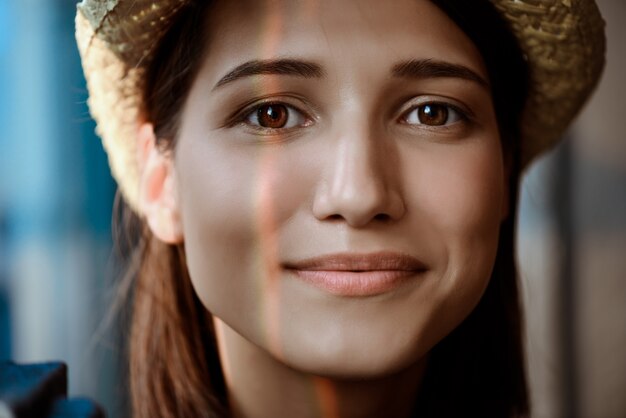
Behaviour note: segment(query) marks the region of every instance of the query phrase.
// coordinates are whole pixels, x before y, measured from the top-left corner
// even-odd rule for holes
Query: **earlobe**
[[[155,236],[165,243],[174,244],[181,243],[183,239],[182,224],[180,214],[174,166],[172,157],[168,154],[161,151],[156,147],[156,139],[152,124],[144,123],[138,131],[137,157],[140,170],[139,191],[139,204],[141,213],[145,218],[149,227]]]

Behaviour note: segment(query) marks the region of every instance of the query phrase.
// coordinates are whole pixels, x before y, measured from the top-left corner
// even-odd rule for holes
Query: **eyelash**
[[[413,126],[422,126],[435,129],[445,129],[457,123],[470,121],[471,119],[468,112],[450,103],[438,101],[429,101],[420,103],[411,107],[400,116],[399,121],[402,123]],[[407,121],[410,115],[417,111],[423,110],[426,113],[428,108],[444,108],[446,119],[444,123],[431,125],[424,123],[420,120],[420,115],[417,116],[418,123],[411,123]],[[451,122],[448,120],[453,117],[455,120]]]
[[[269,135],[284,132],[301,127],[310,126],[313,122],[313,118],[295,106],[279,100],[272,100],[264,102],[256,103],[245,108],[236,114],[228,123],[229,126],[234,126],[239,124],[243,124],[250,128]],[[412,126],[420,126],[432,129],[445,129],[457,123],[472,120],[468,112],[453,104],[439,101],[426,101],[411,107],[402,113],[398,120],[401,123]],[[287,109],[287,118],[286,125],[291,124],[290,119],[297,115],[303,121],[292,126],[285,126],[276,128],[261,126],[258,121],[259,113],[263,108],[271,108],[272,106]],[[438,125],[431,125],[421,122],[418,115],[417,119],[421,123],[410,123],[407,120],[412,113],[421,109],[425,111],[428,107],[432,108],[440,107],[446,110],[446,118],[445,123]],[[448,122],[451,117],[455,118],[454,122]],[[250,120],[256,118],[257,122],[256,124]]]
[[[237,113],[230,119],[227,126],[244,125],[259,132],[271,135],[272,134],[285,132],[300,127],[306,127],[313,123],[313,119],[306,113],[295,106],[280,100],[272,100],[258,103],[256,103],[245,108],[241,111]],[[286,124],[292,124],[291,119],[297,115],[303,121],[293,126],[275,128],[262,126],[251,121],[251,119],[256,118],[258,123],[259,112],[264,108],[271,108],[272,106],[284,108],[288,111],[287,115],[288,119]]]

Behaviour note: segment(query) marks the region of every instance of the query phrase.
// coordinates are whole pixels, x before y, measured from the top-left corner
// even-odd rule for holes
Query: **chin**
[[[430,338],[420,335],[413,330],[393,330],[396,336],[367,331],[362,333],[354,332],[358,326],[347,332],[338,334],[335,338],[319,338],[317,343],[312,343],[306,338],[299,341],[295,337],[285,344],[282,354],[277,356],[279,360],[291,368],[301,372],[327,378],[345,380],[373,380],[390,376],[414,366],[423,361],[434,344]]]
[[[353,361],[352,359],[340,358],[328,358],[328,353],[324,353],[323,358],[283,358],[281,361],[291,368],[299,372],[330,379],[337,380],[375,380],[391,376],[416,364],[423,358],[421,357],[407,356],[407,358],[373,354],[369,356],[369,361]]]

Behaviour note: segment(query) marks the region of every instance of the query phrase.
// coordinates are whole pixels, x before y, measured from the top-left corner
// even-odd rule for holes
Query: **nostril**
[[[379,221],[384,222],[388,222],[392,220],[392,217],[388,214],[384,213],[380,213],[380,214],[375,215],[373,219]],[[338,214],[334,214],[329,216],[325,219],[332,221],[342,221],[346,219],[342,216],[343,215]]]

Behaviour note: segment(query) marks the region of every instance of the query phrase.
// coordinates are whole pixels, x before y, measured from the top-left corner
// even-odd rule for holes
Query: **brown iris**
[[[422,124],[432,126],[440,126],[445,124],[448,120],[449,112],[447,107],[443,105],[433,104],[426,105],[420,106],[418,112],[419,120]]]
[[[285,105],[277,104],[268,104],[262,106],[258,108],[257,113],[258,121],[260,126],[266,128],[276,129],[283,128],[286,124],[288,120],[289,113],[287,108]]]

